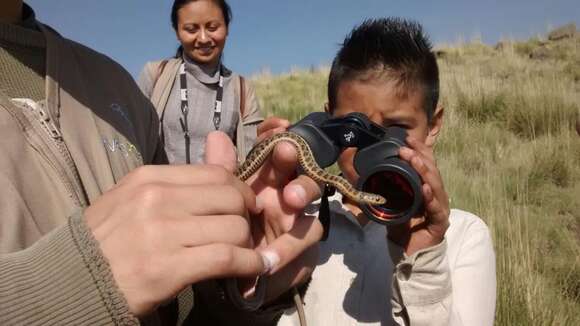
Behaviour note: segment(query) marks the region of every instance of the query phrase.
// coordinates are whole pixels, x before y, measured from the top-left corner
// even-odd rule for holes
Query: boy
[[[438,105],[439,86],[438,67],[430,45],[419,24],[399,19],[379,19],[366,21],[351,32],[334,60],[329,77],[327,110],[334,116],[343,116],[351,112],[363,112],[374,122],[385,127],[397,125],[405,128],[408,133],[408,147],[400,149],[400,157],[409,162],[422,178],[425,203],[424,215],[414,218],[406,225],[386,228],[382,225],[370,222],[359,206],[338,194],[330,198],[331,226],[328,240],[321,243],[319,265],[313,274],[311,283],[304,299],[306,315],[309,325],[404,325],[489,325],[493,323],[495,304],[495,261],[491,239],[487,227],[478,217],[466,212],[449,209],[449,201],[433,155],[433,147],[443,123],[443,108]],[[353,184],[357,184],[358,176],[353,167],[354,148],[341,153],[338,163],[343,175]],[[280,321],[279,325],[298,325],[298,317],[289,311]]]

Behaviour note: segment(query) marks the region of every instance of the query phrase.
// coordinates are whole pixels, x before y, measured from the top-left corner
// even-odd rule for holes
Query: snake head
[[[378,206],[379,205],[383,205],[387,202],[385,198],[379,195],[370,193],[363,193],[363,198],[366,203],[370,205]]]

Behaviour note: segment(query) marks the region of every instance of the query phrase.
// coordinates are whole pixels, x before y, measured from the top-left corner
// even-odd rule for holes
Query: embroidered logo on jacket
[[[119,153],[126,157],[133,155],[139,159],[142,160],[141,154],[134,144],[127,142],[120,141],[118,138],[109,139],[103,138],[102,140],[104,145],[106,149],[112,153]]]
[[[117,103],[111,103],[109,107],[110,109],[120,115],[123,119],[129,126],[132,129],[130,130],[134,130],[134,126],[133,123],[129,117],[126,109],[119,104]]]

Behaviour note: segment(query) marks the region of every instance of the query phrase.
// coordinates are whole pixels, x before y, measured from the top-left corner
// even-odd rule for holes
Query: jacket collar
[[[220,74],[220,69],[221,63],[216,67],[212,67],[208,65],[200,64],[194,61],[185,54],[183,54],[183,60],[185,64],[186,71],[192,74],[196,79],[202,83],[207,84],[214,84],[218,83]]]
[[[41,33],[33,9],[29,6],[23,3],[22,21],[16,24],[0,23],[0,42],[5,42],[22,46],[41,48],[46,46],[44,35]]]

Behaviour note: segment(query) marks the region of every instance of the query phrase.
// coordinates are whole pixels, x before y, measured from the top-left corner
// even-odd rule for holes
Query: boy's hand
[[[288,120],[276,117],[269,117],[261,123],[258,127],[257,133],[258,135],[256,143],[258,143],[276,134],[281,132],[285,132],[290,125],[290,123]]]
[[[390,240],[402,246],[408,256],[418,251],[438,244],[442,242],[446,231],[449,226],[449,216],[450,212],[448,196],[444,188],[443,182],[435,161],[432,149],[414,138],[408,136],[407,141],[409,147],[402,147],[399,152],[400,157],[409,163],[418,173],[422,179],[423,183],[422,190],[424,198],[424,216],[412,218],[408,223],[400,225],[388,227],[388,236]]]
[[[296,176],[296,170],[298,162],[295,148],[289,144],[284,143],[278,145],[262,166],[247,182],[255,192],[260,214],[251,214],[252,235],[256,249],[270,259],[272,264],[269,273],[271,277],[268,283],[268,291],[267,300],[273,299],[292,287],[305,281],[312,271],[318,260],[316,244],[322,236],[322,227],[317,219],[313,216],[304,216],[303,211],[305,207],[320,196],[320,189],[314,181],[306,176]],[[225,133],[209,133],[207,141],[207,146],[206,159],[206,163],[222,165],[233,171],[226,161],[236,160],[233,150],[217,150],[231,142]],[[284,127],[274,120],[269,120],[274,122],[267,130],[277,130]]]
[[[298,285],[306,281],[311,274],[318,261],[318,244],[315,243],[289,264],[271,277],[269,284],[267,295],[267,301],[275,298],[286,291],[291,287]],[[269,117],[258,126],[258,135],[257,142],[262,141],[278,133],[285,132],[291,124],[288,120],[276,117]],[[286,167],[287,173],[293,175],[298,162],[296,160],[296,152],[294,148],[288,144],[280,144],[273,156],[273,162]],[[279,236],[284,227],[279,226],[271,228],[271,231],[278,230],[265,235],[270,242],[275,237]],[[276,225],[283,223],[287,224],[297,217],[296,216],[277,219]],[[321,225],[318,220],[311,220],[311,216],[301,223],[314,223],[313,226],[320,230]],[[309,203],[302,201],[294,208],[297,212],[301,210]],[[303,180],[312,181],[307,177],[299,177]],[[315,192],[317,197],[320,196],[319,192]],[[309,183],[310,187],[315,184]]]

